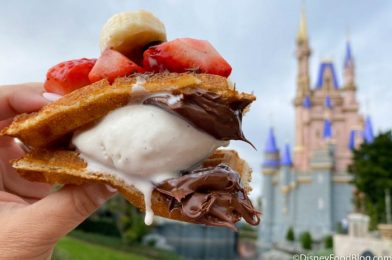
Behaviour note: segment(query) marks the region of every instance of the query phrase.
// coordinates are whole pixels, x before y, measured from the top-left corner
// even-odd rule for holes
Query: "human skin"
[[[50,259],[56,242],[72,230],[96,210],[102,204],[116,193],[115,189],[104,184],[66,185],[58,191],[51,192],[52,186],[48,184],[30,182],[20,177],[10,165],[10,161],[23,155],[23,150],[12,138],[1,136],[0,141],[0,259]],[[16,114],[32,112],[37,110],[49,102],[43,95],[42,83],[28,83],[18,85],[0,86],[0,129],[8,125]]]

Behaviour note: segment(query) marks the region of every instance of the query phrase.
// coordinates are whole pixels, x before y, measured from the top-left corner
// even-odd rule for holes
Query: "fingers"
[[[9,86],[1,87],[0,92],[0,121],[8,119],[13,117],[18,114],[22,113],[26,113],[36,111],[49,102],[46,98],[43,97],[43,88],[41,83],[26,83],[28,84],[13,85]]]
[[[43,239],[52,239],[56,240],[70,232],[72,230],[89,216],[108,199],[114,195],[116,191],[105,186],[107,185],[91,183],[78,186],[72,185],[65,186],[64,188],[57,192],[53,193],[39,201],[27,207],[26,220],[29,224],[34,226],[34,231]]]
[[[3,186],[5,190],[11,193],[16,194],[24,198],[33,199],[39,199],[44,197],[48,195],[51,189],[51,185],[45,183],[31,182],[19,176],[16,172],[11,166],[10,161],[22,156],[23,152],[21,148],[13,142],[11,142],[6,146],[0,146],[0,178],[2,177]],[[0,143],[5,138],[0,138]]]
[[[27,205],[28,203],[20,197],[10,193],[2,191],[0,191],[0,211],[5,203],[15,203]]]

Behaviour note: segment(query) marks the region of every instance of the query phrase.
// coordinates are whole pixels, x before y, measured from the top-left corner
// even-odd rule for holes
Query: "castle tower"
[[[346,43],[346,49],[343,67],[344,84],[343,89],[344,100],[344,104],[348,109],[353,111],[354,112],[358,112],[358,103],[356,99],[356,94],[355,71],[355,66],[354,59],[351,48],[351,44],[349,40]]]
[[[261,224],[260,236],[264,245],[268,247],[272,242],[274,238],[273,236],[274,218],[275,193],[274,191],[277,180],[278,173],[280,164],[280,159],[279,150],[277,146],[273,128],[271,127],[269,131],[269,134],[265,144],[264,151],[264,160],[262,165],[263,185],[263,192],[262,209],[264,222],[263,220]]]
[[[309,59],[311,54],[311,50],[309,46],[309,43],[307,29],[306,17],[304,7],[301,12],[300,22],[299,24],[299,28],[296,41],[297,43],[297,48],[296,53],[298,70],[297,77],[297,89],[296,96],[298,99],[298,104],[302,103],[302,98],[310,92],[310,88],[309,65]]]
[[[304,170],[306,167],[306,163],[305,163],[307,156],[305,149],[304,151],[305,141],[304,132],[305,132],[303,120],[304,120],[304,111],[306,108],[304,102],[310,103],[310,97],[311,93],[310,86],[309,59],[311,55],[311,50],[309,46],[309,42],[307,29],[306,16],[304,8],[302,8],[299,25],[299,28],[296,40],[296,44],[297,48],[296,50],[297,66],[297,81],[296,96],[294,100],[295,112],[295,124],[296,128],[295,145],[294,149],[295,153],[294,155],[295,159],[295,168]],[[303,99],[305,98],[309,99],[306,101]]]
[[[346,45],[346,51],[344,61],[344,88],[350,89],[350,88],[355,90],[356,86],[355,85],[355,68],[354,59],[352,55],[351,46],[351,44],[349,40],[347,40]]]
[[[282,211],[284,218],[283,224],[288,225],[286,224],[291,224],[292,211],[291,194],[290,192],[292,188],[291,184],[292,178],[292,168],[293,164],[292,161],[290,148],[289,144],[286,144],[282,152],[281,161],[281,166],[280,187],[280,191],[282,195]],[[288,229],[288,227],[285,228]]]
[[[288,189],[291,180],[290,173],[290,169],[292,166],[293,165],[291,155],[290,148],[289,144],[286,144],[283,151],[281,161],[281,166],[284,171],[281,173],[283,173],[281,177],[281,186]]]
[[[347,40],[345,48],[345,53],[343,63],[343,80],[344,84],[342,89],[341,94],[343,98],[343,107],[342,107],[345,119],[344,136],[345,140],[348,140],[348,143],[341,142],[338,148],[343,151],[340,164],[338,161],[338,168],[343,169],[347,167],[351,162],[351,153],[354,148],[358,147],[363,140],[362,132],[363,126],[363,117],[359,113],[359,104],[357,100],[356,95],[357,90],[355,76],[355,62],[351,44],[350,40]]]

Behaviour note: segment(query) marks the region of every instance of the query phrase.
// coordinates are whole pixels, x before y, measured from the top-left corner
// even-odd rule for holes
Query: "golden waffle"
[[[37,150],[28,154],[17,160],[13,161],[12,165],[17,170],[20,175],[29,180],[33,181],[50,183],[73,184],[79,185],[85,183],[91,182],[106,183],[113,186],[135,206],[143,211],[145,210],[144,195],[133,186],[128,186],[123,182],[106,173],[96,172],[88,172],[86,163],[74,151],[60,150]],[[250,191],[249,183],[251,176],[251,170],[245,161],[239,158],[238,153],[232,150],[225,150],[216,150],[212,156],[204,162],[203,166],[215,166],[222,163],[227,165],[240,174],[245,190]],[[177,220],[187,221],[177,212],[169,213],[169,200],[160,192],[154,191],[151,198],[152,208],[155,215]]]
[[[158,92],[170,92],[174,94],[180,94],[193,89],[204,89],[221,95],[223,99],[229,103],[244,100],[252,101],[256,99],[254,95],[237,92],[234,87],[230,85],[226,78],[220,76],[208,74],[174,73],[159,73],[150,75],[142,75],[117,79],[111,86],[108,81],[104,80],[98,82],[74,91],[60,99],[44,107],[39,112],[28,114],[18,115],[10,126],[2,130],[0,134],[7,135],[19,138],[24,144],[32,147],[41,148],[46,147],[57,140],[83,126],[101,118],[111,111],[119,107],[126,105],[135,93],[137,93],[135,84],[140,76],[144,82],[143,86],[146,91],[151,93]]]

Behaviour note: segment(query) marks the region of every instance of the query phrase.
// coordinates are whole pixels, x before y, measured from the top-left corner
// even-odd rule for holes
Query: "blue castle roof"
[[[265,146],[264,152],[269,153],[274,153],[278,151],[277,144],[276,146],[276,141],[274,133],[274,130],[272,126],[269,130],[269,134],[266,141]]]
[[[276,144],[276,141],[274,133],[274,129],[272,127],[269,129],[269,133],[265,144],[264,152],[267,154],[274,154],[278,153],[279,151]],[[280,162],[279,157],[276,157],[276,155],[274,155],[271,157],[267,155],[268,156],[265,156],[263,163],[263,167],[267,167],[277,168],[280,166]]]
[[[334,66],[332,62],[322,62],[320,65],[319,70],[318,77],[316,85],[317,90],[318,89],[322,88],[324,79],[324,73],[328,70],[330,70],[332,75],[332,79],[334,88],[337,89],[338,89],[338,84],[337,77],[335,71]]]
[[[286,144],[284,148],[282,157],[281,161],[281,165],[284,166],[292,166],[293,164],[291,156],[291,153],[289,144]]]
[[[367,143],[372,143],[374,140],[374,136],[372,122],[370,116],[368,116],[365,121],[365,123],[363,135],[364,141]]]
[[[311,103],[311,99],[309,95],[306,95],[304,98],[303,103],[303,107],[306,108],[311,108],[312,104]]]
[[[276,160],[266,160],[268,161],[264,161],[262,165],[264,167],[278,167],[280,166],[280,162]]]
[[[324,121],[323,136],[326,139],[328,139],[332,137],[332,125],[330,120],[329,119],[325,119]]]
[[[349,141],[348,146],[351,151],[353,151],[355,148],[355,140],[356,134],[355,130],[351,130],[350,133],[349,137]]]
[[[324,106],[327,108],[331,109],[332,107],[332,103],[331,99],[329,95],[327,95],[324,102]]]
[[[344,62],[344,66],[345,68],[349,66],[353,61],[352,53],[351,49],[351,45],[349,41],[347,41],[346,46],[346,50]]]

